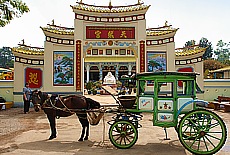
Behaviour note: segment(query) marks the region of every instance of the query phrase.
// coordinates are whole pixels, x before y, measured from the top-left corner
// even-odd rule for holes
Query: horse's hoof
[[[51,135],[49,138],[49,140],[51,140],[57,137],[55,135]]]
[[[88,137],[85,137],[84,140],[88,140]]]
[[[83,141],[83,138],[81,138],[77,141]]]

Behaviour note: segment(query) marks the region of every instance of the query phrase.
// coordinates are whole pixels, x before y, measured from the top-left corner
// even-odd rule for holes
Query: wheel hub
[[[121,132],[121,134],[120,134],[122,138],[125,138],[126,136],[126,132]]]
[[[199,135],[200,137],[204,137],[206,134],[206,132],[204,131],[200,131]]]

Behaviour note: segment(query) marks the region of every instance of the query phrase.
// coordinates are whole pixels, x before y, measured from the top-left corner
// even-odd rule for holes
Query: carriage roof
[[[136,79],[147,78],[151,78],[165,76],[173,76],[174,78],[176,77],[180,78],[184,77],[189,78],[187,77],[195,79],[197,75],[201,75],[199,73],[193,72],[142,72],[144,73],[139,73],[136,75]]]
[[[122,76],[121,79],[124,80],[135,79],[150,78],[150,79],[155,77],[168,76],[178,77],[179,78],[184,77],[189,78],[187,77],[195,79],[197,75],[201,75],[199,73],[193,72],[143,72],[141,73],[137,73],[134,77],[133,75],[129,77],[130,76],[125,75],[127,76]]]

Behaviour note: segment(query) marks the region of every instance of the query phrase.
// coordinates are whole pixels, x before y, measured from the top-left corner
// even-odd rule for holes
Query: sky
[[[165,21],[166,21],[175,28],[179,28],[175,36],[175,48],[182,48],[186,42],[190,40],[195,40],[197,44],[201,38],[204,37],[208,39],[212,44],[214,48],[219,40],[223,40],[226,44],[230,42],[230,0],[157,0],[141,0],[147,5],[151,5],[146,14],[146,28],[154,28],[164,26]],[[4,46],[9,47],[17,47],[19,43],[22,43],[22,39],[24,39],[26,44],[35,47],[44,47],[45,37],[40,27],[44,27],[54,19],[56,25],[72,28],[74,27],[74,14],[70,5],[75,5],[77,0],[21,0],[29,6],[30,12],[22,15],[20,18],[16,18],[4,27],[0,27],[0,48]],[[120,6],[136,4],[138,0],[111,0],[112,5],[116,6]],[[83,3],[101,6],[108,6],[110,0],[82,0]]]

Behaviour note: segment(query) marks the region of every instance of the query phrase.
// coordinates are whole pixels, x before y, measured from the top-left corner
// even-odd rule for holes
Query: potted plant
[[[91,91],[93,86],[93,82],[91,81],[90,81],[86,83],[86,88],[88,92],[88,94],[91,94]]]
[[[92,90],[93,95],[96,95],[97,94],[97,90],[96,86],[93,86],[91,90]]]

